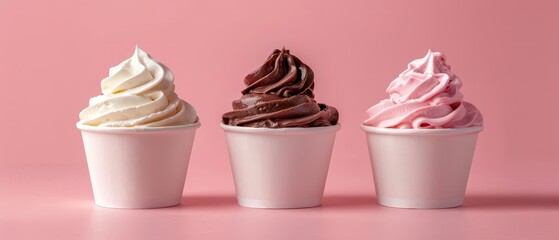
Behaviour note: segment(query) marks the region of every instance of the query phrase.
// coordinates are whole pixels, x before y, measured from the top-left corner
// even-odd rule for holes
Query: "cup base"
[[[407,199],[393,198],[377,197],[378,204],[389,207],[398,208],[406,208],[425,209],[448,208],[454,208],[463,205],[464,199],[462,198],[454,199],[432,200],[421,200]]]
[[[266,200],[248,199],[238,198],[238,204],[243,207],[254,208],[268,208],[272,209],[274,208],[278,209],[301,208],[306,208],[315,207],[321,205],[321,199],[316,200],[296,201],[276,201]]]
[[[176,206],[181,204],[181,201],[176,202],[176,201],[164,203],[152,204],[114,204],[99,202],[96,201],[95,204],[96,206],[105,208],[114,209],[147,209],[164,208]]]

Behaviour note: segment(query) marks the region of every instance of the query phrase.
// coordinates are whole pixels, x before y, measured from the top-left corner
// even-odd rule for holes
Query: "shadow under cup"
[[[99,206],[113,208],[155,208],[172,206],[180,203],[196,130],[201,124],[198,122],[190,125],[147,128],[121,128],[99,127],[77,124],[77,128],[81,130],[95,202]]]
[[[220,124],[225,132],[233,174],[238,203],[243,207],[262,208],[300,208],[319,206],[322,199],[336,133],[340,129],[340,125],[308,128],[288,128],[274,129],[231,126]]]
[[[480,126],[452,129],[398,129],[373,127],[361,125],[366,134],[372,167],[378,203],[385,206],[401,208],[446,208],[462,206],[472,161],[479,132],[484,128]]]

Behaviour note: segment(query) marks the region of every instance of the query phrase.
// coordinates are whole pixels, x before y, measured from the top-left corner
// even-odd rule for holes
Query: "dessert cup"
[[[95,202],[97,206],[112,208],[155,208],[166,207],[180,204],[186,175],[196,130],[200,126],[200,122],[188,125],[145,128],[128,128],[100,127],[77,124],[77,128],[81,130]]]
[[[478,134],[484,127],[479,126],[463,128],[445,129],[405,129],[383,128],[360,125],[366,134],[374,178],[377,200],[380,205],[399,208],[448,208],[462,206],[470,169]]]
[[[340,125],[308,128],[285,128],[275,129],[232,126],[221,124],[225,132],[239,206],[255,208],[301,208],[312,207],[320,205],[323,194],[336,133],[341,127]]]

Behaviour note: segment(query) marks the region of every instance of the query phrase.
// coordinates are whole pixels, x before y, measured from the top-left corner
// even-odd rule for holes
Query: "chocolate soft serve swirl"
[[[251,93],[274,94],[279,96],[288,97],[300,94],[304,94],[314,98],[313,90],[314,88],[314,74],[311,68],[304,64],[296,57],[290,54],[289,50],[283,49],[281,50],[275,49],[262,66],[246,76],[244,82],[248,86],[241,92],[244,94]]]
[[[298,127],[315,127],[337,125],[339,115],[336,108],[323,104],[317,103],[314,99],[314,74],[311,68],[306,65],[296,57],[290,54],[289,50],[284,49],[280,50],[276,48],[261,67],[246,76],[244,81],[246,88],[240,92],[244,95],[240,99],[233,101],[233,111],[223,114],[223,123],[227,125],[236,126],[273,128]]]

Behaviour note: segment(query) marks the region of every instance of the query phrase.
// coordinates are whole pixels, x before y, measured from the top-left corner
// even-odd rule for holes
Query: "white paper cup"
[[[81,131],[96,205],[111,208],[155,208],[172,206],[180,203],[196,129],[201,126],[199,122],[191,125],[150,128],[122,128],[96,127],[78,124],[76,125]]]
[[[230,126],[221,124],[225,132],[234,179],[238,202],[242,207],[263,208],[300,208],[311,207],[320,205],[323,194],[336,133],[340,129],[340,125],[309,128],[291,128],[273,129]]]
[[[463,202],[470,169],[478,134],[484,128],[480,127],[474,127],[455,129],[402,129],[380,128],[361,125],[366,134],[372,166],[377,198],[378,203],[385,206],[401,208],[447,208],[461,206]]]

